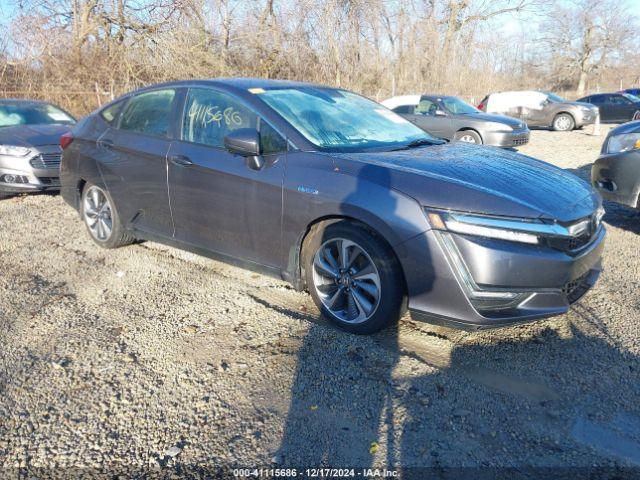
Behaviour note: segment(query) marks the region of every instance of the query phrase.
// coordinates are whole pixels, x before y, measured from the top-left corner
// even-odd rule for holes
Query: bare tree
[[[579,97],[584,94],[590,79],[593,75],[624,55],[624,46],[633,40],[637,31],[634,17],[629,15],[630,10],[625,0],[575,0],[570,4],[556,6],[549,16],[546,24],[545,41],[555,54],[555,75],[559,83],[568,78],[575,82],[576,93]]]

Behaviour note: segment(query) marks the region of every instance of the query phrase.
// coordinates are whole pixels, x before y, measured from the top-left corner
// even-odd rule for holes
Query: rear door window
[[[173,89],[166,89],[142,93],[131,98],[124,108],[121,117],[119,127],[122,130],[155,136],[160,137],[168,137],[171,121],[173,102],[177,92]]]
[[[118,115],[120,112],[126,101],[125,99],[115,103],[107,107],[100,112],[101,117],[108,123],[112,125],[117,124]]]

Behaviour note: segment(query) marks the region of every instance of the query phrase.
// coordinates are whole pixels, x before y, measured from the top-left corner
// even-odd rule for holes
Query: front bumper
[[[574,114],[575,123],[577,128],[582,127],[593,124],[595,123],[599,113],[598,110],[591,110],[588,112],[584,111],[580,111]]]
[[[591,178],[592,184],[605,199],[634,208],[640,208],[640,151],[634,151],[603,155],[594,162],[591,172]]]
[[[575,302],[595,284],[601,271],[601,259],[604,246],[605,230],[601,227],[588,245],[575,252],[568,253],[537,245],[530,245],[430,230],[404,243],[398,251],[406,276],[409,294],[409,309],[413,319],[470,330],[493,328],[522,323],[566,313],[571,303]],[[461,278],[460,269],[465,270],[478,292],[518,294],[510,305],[505,301],[493,305],[485,300],[478,300]],[[463,267],[452,261],[451,244]]]
[[[505,148],[511,148],[525,145],[529,142],[530,136],[530,132],[527,128],[526,130],[520,130],[508,132],[483,132],[483,141],[485,145],[495,146]]]
[[[0,156],[0,191],[6,193],[16,193],[55,190],[60,190],[59,176],[60,172],[59,165],[59,159],[56,163],[55,158],[60,156],[60,147],[56,145],[51,145],[31,149],[31,153],[23,157]],[[52,161],[45,161],[40,158],[55,159]]]

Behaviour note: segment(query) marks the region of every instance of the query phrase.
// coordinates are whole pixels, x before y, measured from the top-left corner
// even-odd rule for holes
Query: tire
[[[384,240],[360,225],[347,221],[339,221],[322,228],[313,228],[305,240],[302,252],[303,272],[309,292],[324,317],[342,329],[357,334],[369,334],[377,332],[397,322],[404,312],[405,300],[405,285],[402,271],[394,253]],[[335,262],[341,262],[341,256],[337,253],[344,248],[347,253],[347,272]]]
[[[559,113],[554,119],[552,125],[554,131],[572,131],[575,127],[575,120],[570,114],[566,113]]]
[[[455,133],[454,137],[454,141],[458,142],[475,144],[479,145],[483,143],[482,139],[478,133],[472,130],[463,130]]]
[[[108,191],[94,184],[87,183],[83,189],[81,203],[81,215],[91,239],[99,246],[106,249],[113,249],[133,243],[135,239],[132,235],[125,230],[121,222],[112,198]]]
[[[639,110],[635,112],[632,118],[632,120],[640,120],[640,110]]]

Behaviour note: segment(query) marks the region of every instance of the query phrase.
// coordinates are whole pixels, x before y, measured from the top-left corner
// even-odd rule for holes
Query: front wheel
[[[640,120],[640,110],[639,110],[635,112],[632,118],[632,120]]]
[[[566,113],[562,113],[557,115],[554,120],[552,126],[555,131],[572,131],[575,127],[575,122],[572,116]]]
[[[108,249],[115,248],[132,243],[135,239],[124,229],[110,194],[105,189],[93,184],[87,184],[82,192],[81,213],[87,229],[93,241],[100,246]]]
[[[403,313],[405,293],[403,276],[398,262],[391,248],[380,238],[363,227],[346,220],[331,224],[323,229],[312,230],[306,240],[303,250],[303,262],[307,286],[314,301],[324,316],[342,329],[359,334],[373,333],[397,322]]]
[[[483,144],[482,140],[479,134],[474,131],[470,130],[458,131],[454,136],[454,140],[458,142],[468,143],[475,144]]]

